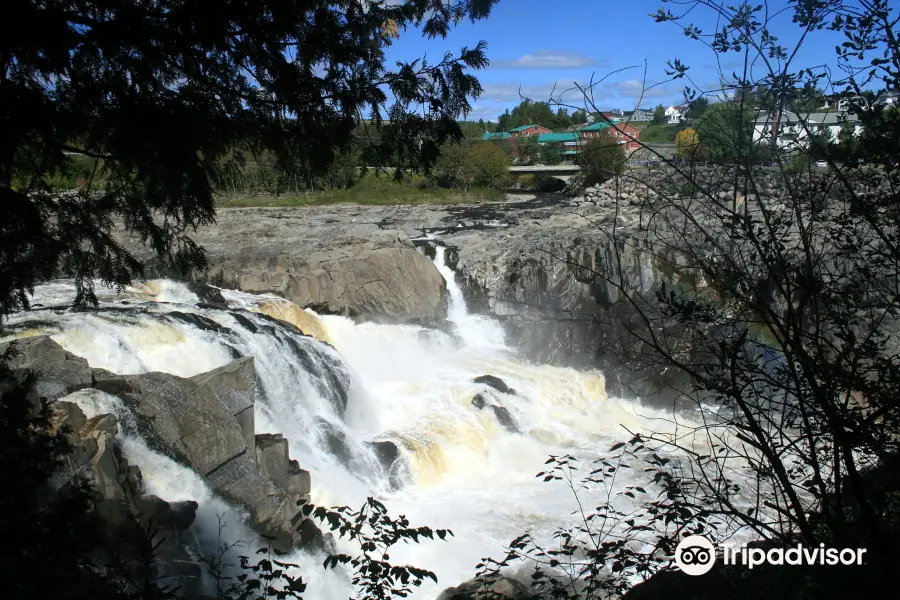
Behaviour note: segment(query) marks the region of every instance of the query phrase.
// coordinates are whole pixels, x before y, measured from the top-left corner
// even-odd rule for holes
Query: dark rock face
[[[39,390],[50,397],[93,386],[99,390],[120,396],[133,413],[139,433],[152,447],[200,473],[215,492],[246,509],[256,530],[276,538],[275,548],[285,552],[301,543],[297,503],[308,499],[311,487],[310,475],[289,457],[287,440],[280,435],[255,434],[254,411],[260,388],[252,357],[240,358],[214,370],[186,379],[163,373],[119,375],[100,369],[91,369],[86,361],[71,354],[47,337],[21,340],[23,353],[13,367],[39,370]],[[76,404],[60,401],[55,404],[58,425],[71,428],[74,449],[67,472],[89,475],[97,490],[99,507],[107,522],[120,524],[130,515],[142,514],[177,532],[189,527],[197,508],[196,503],[167,503],[161,499],[140,499],[140,471],[128,465],[114,441],[119,427],[113,415],[102,415],[88,420]]]
[[[403,483],[403,475],[401,471],[403,466],[403,459],[400,451],[398,447],[394,442],[387,440],[382,441],[368,442],[365,444],[372,450],[388,477],[392,488],[399,489]]]
[[[141,512],[153,526],[160,528],[168,528],[178,532],[187,530],[195,520],[197,510],[199,506],[197,502],[193,501],[168,502],[156,496],[148,496],[141,499],[140,504]]]
[[[181,312],[182,311],[172,311],[166,314],[166,318],[186,323],[204,331],[212,331],[218,333],[228,333],[229,329],[219,324],[213,320],[198,314]]]
[[[14,341],[19,354],[9,362],[9,367],[15,370],[31,370],[39,376],[37,389],[39,395],[51,401],[78,390],[91,387],[93,381],[91,369],[86,360],[67,352],[49,337],[41,336]],[[0,344],[0,354],[9,347],[10,342]]]
[[[128,519],[141,513],[140,497],[142,485],[140,470],[130,465],[116,445],[115,439],[118,432],[118,423],[113,415],[101,415],[88,419],[77,404],[59,400],[53,406],[53,429],[67,428],[66,436],[73,449],[61,472],[62,480],[69,480],[77,475],[91,481],[97,509],[107,527],[115,531],[122,527]]]
[[[229,461],[246,453],[248,448],[246,437],[234,415],[222,401],[208,389],[189,379],[185,379],[162,373],[146,373],[129,378],[141,392],[123,394],[123,400],[136,416],[141,434],[155,448],[190,466],[202,476],[206,476]]]
[[[354,453],[344,434],[330,423],[324,419],[318,417],[317,422],[319,433],[326,445],[330,454],[334,456],[347,465],[354,460]]]
[[[228,308],[228,304],[222,294],[220,289],[199,281],[195,281],[190,283],[189,287],[191,291],[197,295],[201,303],[207,306],[224,310]]]
[[[501,577],[488,585],[476,580],[469,580],[457,586],[446,589],[439,595],[437,600],[475,600],[479,598],[492,598],[496,600],[529,600],[534,598],[528,586],[514,579],[507,577]]]
[[[498,377],[490,375],[485,375],[474,378],[474,383],[481,383],[489,386],[504,394],[516,395],[516,391],[508,386],[505,382]]]
[[[476,394],[471,402],[475,408],[481,410],[486,407],[491,409],[500,425],[508,431],[515,433],[520,433],[520,430],[510,412],[507,408],[496,404],[491,404],[487,398],[482,394]]]
[[[445,282],[432,262],[417,250],[404,232],[393,230],[370,231],[368,226],[349,226],[348,219],[342,219],[342,232],[323,236],[310,226],[301,211],[291,210],[273,220],[271,212],[247,211],[241,220],[224,219],[214,228],[202,228],[191,237],[209,253],[209,271],[190,275],[194,281],[255,293],[273,293],[321,313],[338,314],[374,320],[416,322],[428,325],[440,324],[446,317],[447,303]],[[180,276],[148,255],[135,240],[122,240],[144,258],[150,276]],[[211,288],[199,286],[193,289],[203,303],[221,307],[224,299]]]
[[[499,423],[508,431],[515,433],[521,433],[515,421],[508,410],[504,407],[496,405],[491,406],[491,407]]]
[[[300,541],[294,526],[298,501],[308,496],[310,489],[310,475],[289,458],[287,441],[279,435],[255,435],[254,406],[259,394],[259,385],[252,358],[244,357],[209,372],[185,379],[161,373],[148,373],[126,378],[135,391],[121,394],[136,416],[142,435],[162,451],[188,465],[205,478],[213,490],[248,511],[255,529],[275,538],[275,548],[285,552]]]

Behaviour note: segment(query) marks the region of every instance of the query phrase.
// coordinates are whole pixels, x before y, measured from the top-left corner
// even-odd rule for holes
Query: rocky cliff
[[[320,223],[310,218],[304,209],[241,209],[226,211],[216,226],[203,228],[191,237],[207,251],[210,267],[207,273],[194,273],[192,277],[222,287],[256,293],[275,293],[301,306],[325,314],[336,314],[390,322],[416,322],[429,325],[442,321],[446,316],[447,304],[445,283],[434,265],[415,249],[405,232],[355,222],[352,208],[346,207],[341,219]],[[172,275],[170,271],[151,268],[150,275]]]
[[[297,502],[308,500],[311,484],[309,473],[289,457],[287,441],[281,435],[255,434],[253,414],[259,388],[252,358],[241,358],[212,371],[186,379],[159,372],[120,376],[100,369],[92,369],[85,360],[66,351],[47,336],[17,340],[18,355],[9,366],[18,371],[30,370],[38,374],[38,394],[53,403],[58,427],[67,426],[75,450],[69,460],[66,477],[82,474],[91,482],[100,508],[109,523],[118,524],[130,515],[144,519],[152,517],[185,529],[191,522],[174,514],[184,514],[184,506],[171,506],[163,500],[143,498],[140,470],[126,461],[116,440],[120,425],[112,414],[104,414],[88,419],[77,405],[64,399],[70,392],[91,388],[119,396],[134,415],[138,433],[152,448],[193,469],[204,478],[212,490],[227,500],[246,509],[256,530],[275,539],[273,547],[284,552],[291,548],[323,543],[319,530],[300,515]]]

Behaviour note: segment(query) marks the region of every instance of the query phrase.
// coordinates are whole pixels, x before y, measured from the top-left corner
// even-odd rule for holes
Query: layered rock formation
[[[52,401],[88,386],[120,397],[135,416],[138,432],[151,448],[193,469],[205,479],[211,489],[229,501],[246,509],[256,530],[275,539],[274,546],[282,551],[311,544],[322,544],[321,535],[313,523],[304,523],[297,504],[309,499],[311,476],[289,457],[287,440],[279,435],[254,433],[254,406],[260,390],[252,358],[240,358],[217,369],[186,379],[163,373],[119,375],[100,369],[91,369],[85,360],[68,352],[47,336],[16,341],[20,355],[10,364],[14,369],[31,370],[38,374],[38,394]],[[75,404],[59,400],[54,404],[61,425],[66,425],[75,433],[71,472],[84,472],[93,483],[103,508],[114,522],[123,518],[117,511],[124,506],[127,513],[140,514],[140,471],[128,465],[115,442],[118,425],[113,415],[101,415],[88,420]]]
[[[192,277],[223,287],[255,293],[272,293],[280,295],[305,308],[312,308],[318,312],[394,322],[438,323],[446,317],[447,304],[445,283],[433,263],[416,250],[405,232],[354,226],[352,216],[347,215],[340,230],[322,236],[305,218],[302,210],[243,209],[227,212],[230,218],[220,221],[219,225],[199,230],[192,238],[208,252],[210,268],[207,273],[195,273]],[[151,270],[151,274],[172,275],[168,270]]]

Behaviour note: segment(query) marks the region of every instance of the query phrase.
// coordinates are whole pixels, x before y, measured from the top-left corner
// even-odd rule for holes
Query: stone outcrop
[[[491,598],[497,600],[530,600],[534,597],[528,586],[515,579],[507,577],[500,577],[488,584],[474,579],[465,582],[457,586],[446,589],[439,595],[437,600],[475,600],[479,598]]]
[[[305,523],[297,504],[309,500],[310,474],[289,456],[287,440],[279,435],[255,434],[254,407],[259,395],[259,385],[252,357],[239,358],[214,370],[187,379],[159,372],[123,376],[100,369],[91,369],[86,361],[64,350],[48,336],[18,340],[19,356],[10,366],[37,371],[39,394],[51,399],[89,387],[119,396],[134,415],[138,432],[154,450],[167,455],[203,476],[213,490],[229,501],[246,509],[256,530],[275,538],[275,548],[286,551],[293,547],[324,543],[314,522]],[[74,451],[68,471],[86,474],[97,490],[99,508],[110,513],[107,521],[118,522],[125,518],[120,511],[124,505],[128,514],[152,513],[170,525],[183,528],[191,511],[190,505],[162,508],[159,501],[140,502],[140,471],[128,465],[115,442],[118,424],[112,415],[101,415],[88,420],[75,404],[59,400],[55,405],[59,427],[66,426],[72,430]]]
[[[130,465],[115,442],[118,431],[118,423],[115,417],[109,414],[96,416],[88,419],[78,405],[63,400],[53,403],[52,428],[66,432],[66,437],[72,448],[60,475],[61,481],[67,482],[78,476],[90,482],[96,508],[110,527],[116,529],[122,526],[128,517],[141,513],[142,478],[138,467]]]
[[[481,383],[489,386],[502,393],[507,394],[515,395],[516,391],[508,386],[503,380],[498,377],[491,375],[476,376],[473,381],[476,383]]]
[[[41,375],[38,380],[37,389],[40,396],[52,401],[73,392],[92,386],[92,371],[86,360],[67,352],[49,337],[42,336],[21,339],[16,344],[17,353],[9,363],[10,368],[15,369],[30,370]],[[6,350],[9,344],[0,344],[0,355]]]
[[[487,408],[491,410],[500,425],[509,432],[516,433],[520,433],[520,430],[514,418],[508,409],[495,403],[490,403],[488,398],[482,394],[476,394],[471,402],[472,406],[480,410]]]
[[[218,286],[255,293],[274,293],[320,313],[344,315],[372,320],[415,322],[431,325],[443,321],[446,316],[447,304],[445,283],[433,263],[416,250],[405,233],[394,230],[379,230],[362,232],[347,218],[342,233],[320,237],[306,220],[301,209],[278,211],[252,209],[243,211],[240,221],[224,220],[218,226],[199,230],[193,237],[208,253],[210,267],[207,273],[196,273],[192,277]],[[154,267],[154,262],[148,259],[151,274],[177,276],[167,270]]]
[[[155,577],[165,577],[170,584],[175,583],[185,597],[195,597],[202,592],[202,569],[180,543],[181,533],[189,528],[195,520],[198,504],[192,501],[168,502],[155,496],[142,496],[142,476],[139,467],[129,464],[116,441],[119,425],[114,415],[105,414],[87,418],[78,405],[62,400],[52,404],[51,428],[63,431],[72,449],[54,480],[61,489],[77,479],[88,482],[95,510],[110,542],[119,541],[114,547],[103,548],[135,579],[145,566],[141,554],[135,554],[136,542],[149,532],[153,535]]]

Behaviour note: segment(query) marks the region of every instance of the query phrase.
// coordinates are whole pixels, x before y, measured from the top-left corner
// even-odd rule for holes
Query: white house
[[[818,112],[801,115],[788,111],[769,114],[760,114],[755,121],[753,137],[754,142],[775,142],[781,149],[803,149],[809,145],[809,136],[821,134],[826,131],[830,132],[832,140],[837,141],[840,132],[845,123],[851,124],[855,135],[859,135],[863,128],[856,115],[836,111],[826,112]]]
[[[666,119],[668,124],[678,124],[682,121],[686,108],[683,106],[673,106],[668,107],[665,112]]]
[[[889,107],[896,107],[900,106],[900,92],[894,90],[884,92],[880,95],[877,101],[883,105]]]

